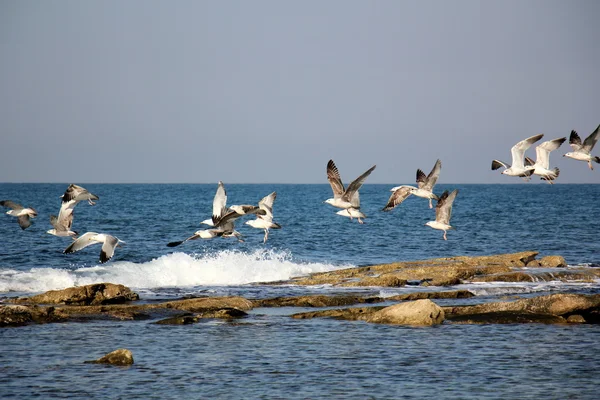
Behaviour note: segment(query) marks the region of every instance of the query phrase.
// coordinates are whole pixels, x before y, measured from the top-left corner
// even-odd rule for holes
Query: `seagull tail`
[[[272,229],[281,229],[281,225],[277,223],[273,222],[273,226],[269,228]]]
[[[176,242],[171,242],[167,244],[167,247],[175,247],[180,245],[185,241],[178,241]]]
[[[592,158],[593,161],[599,164],[600,164],[600,157],[596,156]]]

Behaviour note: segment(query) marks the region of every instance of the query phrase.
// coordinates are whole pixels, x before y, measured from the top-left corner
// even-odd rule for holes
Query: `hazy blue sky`
[[[366,183],[413,183],[417,167],[429,172],[438,157],[444,162],[439,183],[517,183],[521,180],[489,170],[493,157],[510,162],[510,147],[521,139],[543,132],[546,140],[567,135],[575,128],[584,138],[600,123],[600,1],[137,1],[0,1],[0,182],[173,182],[326,183],[325,166],[333,157],[346,183],[374,164],[378,166]],[[560,157],[569,150],[567,143],[551,156],[551,163],[562,169],[558,183],[600,182],[600,165],[592,172],[585,163]],[[600,144],[593,153],[600,155]]]

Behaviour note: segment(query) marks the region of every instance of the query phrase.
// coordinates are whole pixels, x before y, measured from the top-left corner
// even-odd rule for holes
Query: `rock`
[[[469,298],[475,296],[473,293],[467,290],[459,290],[455,291],[433,292],[419,292],[403,294],[390,297],[385,299],[388,300],[405,301],[423,299],[458,299]]]
[[[183,325],[192,324],[197,322],[201,319],[200,318],[191,314],[184,314],[186,315],[177,316],[157,321],[156,324],[165,325]]]
[[[295,319],[329,318],[345,320],[365,320],[367,316],[385,308],[381,306],[379,307],[355,307],[343,309],[325,310],[293,314],[291,317]]]
[[[0,326],[18,326],[25,325],[33,321],[32,315],[29,307],[16,305],[2,305],[0,308]]]
[[[251,301],[241,297],[220,297],[218,298],[199,298],[179,300],[163,303],[157,306],[198,313],[223,309],[234,308],[244,311],[250,310],[254,307]]]
[[[564,258],[561,256],[553,255],[555,256],[547,256],[543,257],[540,261],[540,265],[543,267],[559,268],[560,267],[567,267],[567,264]]]
[[[589,314],[591,319],[596,315],[600,309],[600,295],[557,294],[538,296],[538,297],[522,299],[510,302],[500,302],[488,303],[470,306],[450,307],[443,307],[447,318],[451,320],[456,319],[460,316],[504,312],[509,312],[552,315],[567,318],[573,314],[579,314],[585,317]]]
[[[85,361],[85,363],[104,364],[108,364],[121,366],[132,365],[134,362],[131,350],[125,349],[118,349],[96,360],[89,361]]]
[[[366,318],[366,322],[408,325],[433,325],[440,324],[445,320],[444,310],[432,301],[427,299],[401,303],[385,308],[370,315]]]
[[[493,312],[478,314],[462,315],[451,319],[452,323],[469,324],[503,324],[526,323],[544,323],[548,324],[563,323],[568,322],[564,317],[545,314],[539,314],[524,312],[502,311],[500,312]]]
[[[67,319],[68,318],[59,311],[55,312],[55,307],[22,306],[24,305],[0,305],[0,327],[9,326],[21,326],[32,322],[39,323],[59,322]]]
[[[339,295],[335,296],[319,295],[305,295],[307,296],[281,297],[266,299],[253,300],[254,307],[336,307],[356,304],[380,302],[384,300],[378,297],[363,297],[351,295]]]
[[[17,303],[34,304],[55,304],[78,305],[122,304],[129,301],[138,300],[139,296],[123,285],[108,283],[101,283],[83,286],[67,288],[62,290],[54,290],[38,295],[26,298],[20,298],[13,301]]]
[[[575,315],[571,315],[567,318],[567,322],[570,323],[586,323],[586,321],[584,317],[580,315],[574,314]]]

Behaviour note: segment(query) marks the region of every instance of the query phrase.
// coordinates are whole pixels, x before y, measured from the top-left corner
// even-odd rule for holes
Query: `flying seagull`
[[[69,254],[78,251],[92,244],[101,243],[103,244],[101,249],[99,262],[104,263],[110,260],[114,256],[115,247],[120,246],[121,243],[126,243],[115,237],[107,234],[101,234],[94,232],[88,232],[72,242],[62,253]]]
[[[438,199],[438,196],[432,192],[437,181],[441,170],[441,162],[438,158],[434,166],[428,176],[421,169],[417,169],[416,178],[417,187],[406,185],[397,186],[391,189],[392,193],[386,205],[381,211],[389,211],[391,210],[401,203],[412,194],[422,198],[429,199],[429,207],[432,208],[432,199]]]
[[[37,215],[37,211],[31,207],[25,208],[21,205],[9,200],[0,201],[0,205],[11,209],[5,213],[11,216],[17,217],[17,220],[20,226],[23,230],[29,227],[32,223],[29,218],[35,218]]]
[[[582,144],[581,139],[575,130],[571,131],[569,143],[573,150],[572,152],[569,152],[563,155],[576,160],[585,161],[588,163],[588,167],[592,170],[594,169],[592,162],[600,163],[600,157],[591,155],[591,152],[598,140],[600,129],[600,124],[593,133],[591,133]]]
[[[343,209],[355,209],[348,212],[348,216],[352,219],[353,218],[352,214],[358,215],[357,211],[360,209],[360,200],[358,191],[366,179],[376,167],[375,165],[369,169],[349,184],[347,188],[344,188],[339,172],[333,160],[329,160],[327,167],[327,177],[332,189],[334,197],[326,200],[325,203],[329,204],[335,207]],[[360,219],[365,216],[362,213],[362,217],[357,217],[359,224],[364,222]]]
[[[436,210],[436,220],[427,222],[425,225],[430,227],[434,229],[443,230],[444,232],[443,239],[447,241],[446,232],[447,230],[456,229],[449,225],[452,211],[452,206],[456,196],[458,192],[458,189],[456,189],[449,194],[447,190],[441,195],[437,203]]]
[[[215,227],[216,222],[226,214],[232,210],[240,216],[259,213],[265,213],[258,206],[248,205],[234,205],[230,207],[226,207],[227,197],[226,191],[222,181],[218,181],[218,187],[213,200],[213,210],[211,219],[206,219],[200,223],[203,224]]]
[[[172,242],[167,244],[168,247],[176,247],[190,240],[203,239],[212,239],[216,237],[235,237],[242,243],[242,236],[239,232],[235,230],[234,221],[243,215],[260,212],[259,207],[253,206],[235,206],[241,213],[234,209],[226,207],[227,197],[223,182],[219,180],[217,189],[213,201],[213,211],[212,218],[200,222],[214,228],[209,229],[199,230],[185,240]]]
[[[258,229],[264,229],[265,233],[263,243],[266,243],[269,233],[269,229],[279,229],[282,227],[273,221],[273,205],[276,198],[276,192],[273,192],[259,201],[258,205],[260,209],[264,211],[264,215],[257,215],[256,219],[247,221],[244,223]]]
[[[492,163],[491,169],[494,170],[504,167],[506,169],[501,173],[510,176],[519,176],[525,180],[529,180],[529,176],[534,172],[534,166],[525,166],[524,161],[524,153],[531,145],[543,137],[543,134],[539,134],[523,140],[514,145],[511,149],[512,161],[512,166],[499,160],[493,160]]]
[[[525,165],[534,167],[533,175],[534,174],[541,176],[541,179],[546,180],[548,183],[553,184],[553,180],[557,178],[560,172],[559,168],[550,169],[549,164],[549,156],[551,152],[557,149],[566,141],[566,137],[565,137],[543,142],[536,147],[536,161],[534,162],[529,157],[525,157]]]
[[[62,206],[58,218],[55,214],[50,216],[50,222],[54,228],[46,232],[56,236],[65,237],[71,237],[75,238],[77,236],[77,232],[71,230],[73,219],[73,207],[69,207],[63,210]]]
[[[95,205],[95,202],[92,200],[98,200],[99,198],[98,196],[91,193],[86,189],[80,186],[74,184],[70,184],[62,196],[62,202],[64,203],[72,201],[75,201],[75,205],[76,204],[81,201],[87,200],[90,205]]]

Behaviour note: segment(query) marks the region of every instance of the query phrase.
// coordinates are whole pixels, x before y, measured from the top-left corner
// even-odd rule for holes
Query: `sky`
[[[0,182],[131,183],[326,183],[326,161],[334,159],[346,184],[376,163],[377,167],[365,183],[414,183],[417,167],[428,173],[438,157],[443,163],[439,183],[520,183],[519,178],[505,176],[490,169],[492,158],[511,163],[510,148],[522,139],[544,132],[544,140],[567,136],[574,128],[584,140],[600,123],[600,24],[600,2],[595,0],[417,1],[112,1],[64,1],[0,0]],[[561,157],[569,150],[568,142],[550,156],[551,163],[562,171],[557,183],[600,183],[600,164],[591,172],[585,163]],[[600,156],[600,144],[592,153]],[[535,157],[534,146],[526,154]]]

